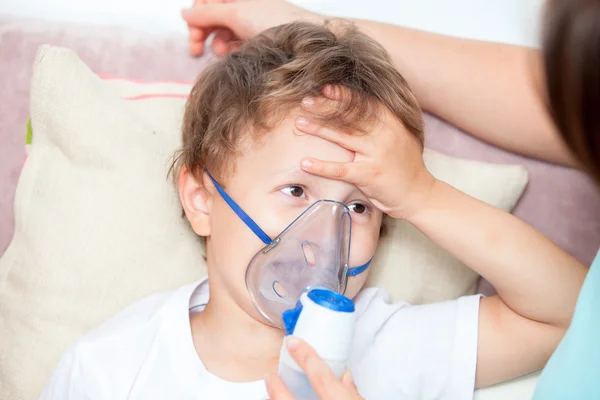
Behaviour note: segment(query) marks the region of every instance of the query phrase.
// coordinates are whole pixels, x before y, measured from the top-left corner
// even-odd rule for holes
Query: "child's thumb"
[[[357,392],[357,388],[354,382],[353,377],[351,372],[348,368],[344,373],[341,379],[342,384],[347,387]]]

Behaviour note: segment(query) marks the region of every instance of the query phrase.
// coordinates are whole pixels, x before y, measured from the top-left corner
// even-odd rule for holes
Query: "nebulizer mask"
[[[221,196],[246,225],[266,244],[251,260],[246,271],[246,286],[256,310],[271,324],[283,329],[285,325],[281,317],[285,311],[295,308],[303,293],[313,289],[326,289],[335,293],[344,294],[348,277],[357,275],[367,270],[370,261],[361,266],[349,268],[350,245],[352,221],[349,209],[345,204],[336,201],[322,200],[315,202],[273,239],[268,236],[242,209],[211,176],[207,173]]]

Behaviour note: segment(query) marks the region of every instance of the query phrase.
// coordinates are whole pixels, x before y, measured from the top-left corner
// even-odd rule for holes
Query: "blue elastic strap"
[[[266,234],[250,216],[246,214],[243,210],[226,192],[215,180],[208,171],[205,171],[213,183],[215,187],[224,200],[245,224],[267,245],[272,243],[272,239]],[[348,270],[347,275],[352,277],[358,275],[367,270],[372,260],[372,259],[365,264],[361,266],[350,268]]]
[[[272,239],[261,229],[251,217],[246,214],[243,210],[224,190],[214,179],[208,171],[205,171],[213,183],[219,193],[225,201],[238,216],[254,233],[257,236],[267,245],[272,243]]]
[[[371,258],[368,262],[361,266],[350,268],[348,269],[347,276],[354,277],[352,276],[356,276],[362,273],[367,270],[372,260]]]

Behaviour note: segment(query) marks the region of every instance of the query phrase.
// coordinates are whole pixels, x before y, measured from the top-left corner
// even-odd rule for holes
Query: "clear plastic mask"
[[[262,316],[275,326],[283,327],[282,315],[284,311],[295,307],[302,294],[311,289],[320,288],[343,294],[346,288],[349,258],[351,230],[351,218],[348,208],[342,203],[322,199],[313,204],[273,240],[271,244],[266,246],[252,258],[246,272],[246,285],[255,306]]]
[[[271,325],[284,329],[282,315],[284,311],[294,308],[303,293],[316,288],[326,289],[344,295],[348,277],[357,275],[367,270],[370,261],[360,266],[349,268],[351,228],[352,222],[349,209],[345,204],[330,200],[321,200],[314,203],[272,240],[258,225],[224,190],[212,177],[208,174],[219,193],[241,220],[266,244],[251,260],[246,271],[246,286],[256,309]]]

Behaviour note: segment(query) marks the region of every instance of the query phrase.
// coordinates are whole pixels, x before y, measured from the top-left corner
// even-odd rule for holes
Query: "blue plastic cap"
[[[282,319],[284,324],[286,337],[288,335],[292,335],[294,331],[297,321],[303,308],[302,303],[298,301],[295,308],[288,310],[284,311],[282,315]]]
[[[351,313],[355,311],[355,307],[352,300],[342,295],[329,290],[323,289],[313,289],[308,292],[308,298],[312,300],[316,304],[334,311],[340,312]]]

